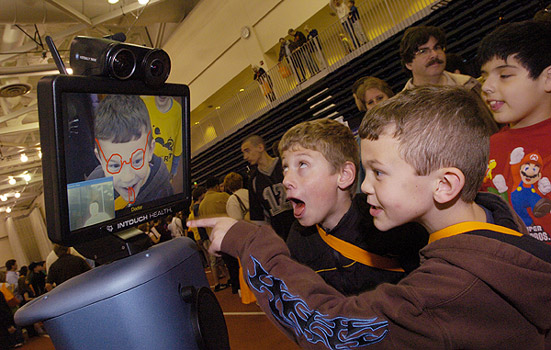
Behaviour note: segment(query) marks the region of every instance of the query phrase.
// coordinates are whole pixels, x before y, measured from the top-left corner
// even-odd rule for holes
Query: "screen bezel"
[[[57,75],[42,78],[38,85],[38,105],[43,167],[44,197],[48,235],[53,242],[68,246],[80,245],[120,232],[144,222],[175,213],[187,207],[190,201],[190,162],[189,87],[181,84],[165,84],[157,88],[153,88],[140,81],[122,81],[108,78],[81,76]],[[180,161],[183,166],[183,192],[162,200],[160,204],[133,211],[104,222],[70,231],[69,208],[67,194],[67,182],[65,137],[68,121],[64,120],[62,98],[64,93],[108,94],[155,95],[175,96],[182,99],[182,157]]]

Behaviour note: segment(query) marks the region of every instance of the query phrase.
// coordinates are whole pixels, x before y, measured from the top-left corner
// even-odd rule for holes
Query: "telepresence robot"
[[[74,247],[84,256],[95,261],[98,266],[61,284],[48,293],[34,299],[16,312],[15,320],[18,325],[28,325],[42,321],[57,350],[72,349],[77,350],[229,349],[228,334],[222,311],[209,286],[195,242],[186,237],[176,238],[153,246],[149,237],[136,226],[188,208],[190,203],[189,88],[183,84],[164,84],[170,71],[170,59],[165,52],[101,38],[76,37],[71,46],[71,63],[75,76],[62,74],[43,78],[38,85],[39,113],[48,235],[53,242]],[[140,104],[143,100],[149,112],[152,134],[147,134],[146,143],[155,138],[155,154],[158,146],[165,147],[162,160],[156,159],[152,149],[139,148],[125,159],[118,153],[98,155],[99,142],[93,132],[98,107],[103,101],[120,99],[129,96]],[[128,193],[121,194],[117,175],[123,171],[138,171],[148,166],[161,168],[171,161],[169,190],[140,197],[147,185],[145,179],[140,188],[127,185]],[[156,113],[153,109],[157,100],[171,102],[171,113]],[[66,71],[50,39],[46,38],[61,73]],[[101,213],[91,221],[92,202],[96,212]],[[126,205],[118,204],[122,196]],[[90,176],[100,172],[105,176]]]

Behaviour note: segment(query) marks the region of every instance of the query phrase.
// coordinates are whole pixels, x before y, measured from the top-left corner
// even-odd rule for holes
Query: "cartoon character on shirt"
[[[534,221],[530,213],[537,218],[542,217],[550,213],[551,207],[551,200],[544,197],[551,192],[551,183],[548,177],[544,177],[542,170],[544,162],[537,151],[525,155],[523,147],[517,147],[511,152],[510,159],[511,171],[513,182],[517,187],[509,189],[506,183],[504,176],[500,174],[495,176],[492,181],[495,187],[500,194],[509,193],[510,201],[515,211],[521,218],[528,227],[534,225]]]

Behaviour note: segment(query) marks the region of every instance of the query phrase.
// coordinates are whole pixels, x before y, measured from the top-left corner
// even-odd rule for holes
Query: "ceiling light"
[[[31,175],[27,173],[27,174],[22,175],[22,177],[26,182],[30,182],[31,178]]]
[[[41,160],[42,156],[42,153],[40,149],[38,152],[38,156]]]
[[[5,195],[0,195],[0,200],[3,201],[7,201],[7,196]]]
[[[9,207],[7,207],[6,210],[7,213],[11,213],[11,208]]]
[[[11,175],[9,178],[9,184],[11,185],[15,185],[16,183],[15,177],[14,179]]]
[[[149,3],[149,0],[138,0],[138,3],[142,5],[145,5]]]
[[[20,198],[21,197],[21,193],[17,192],[14,194],[15,198]]]
[[[22,153],[20,157],[21,161],[23,162],[27,162],[28,160],[28,155],[27,157],[25,153]]]
[[[72,75],[73,73],[73,69],[71,68],[67,68],[67,74]],[[117,0],[115,0],[115,3],[119,1]]]
[[[243,92],[245,91],[244,88],[242,88],[238,91]]]
[[[108,3],[113,4],[115,4],[119,2],[119,0],[108,0]]]

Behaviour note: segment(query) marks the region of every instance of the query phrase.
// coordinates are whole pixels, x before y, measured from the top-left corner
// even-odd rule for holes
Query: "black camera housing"
[[[70,49],[70,65],[75,75],[107,76],[121,80],[139,80],[143,81],[150,86],[159,86],[163,84],[169,76],[171,65],[170,59],[167,53],[161,49],[157,49],[101,38],[78,36],[73,39]]]

